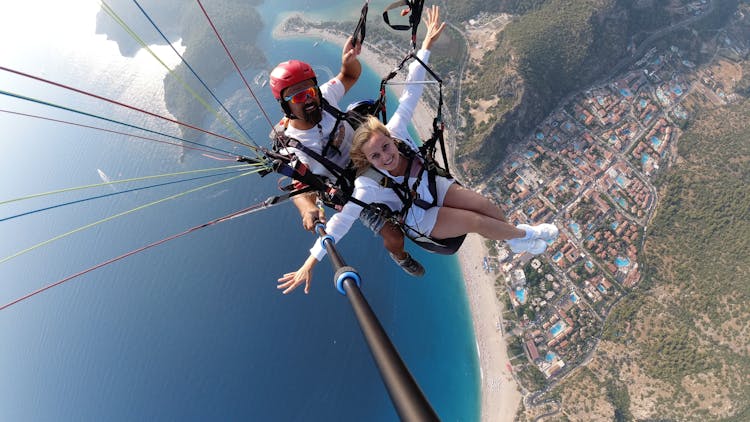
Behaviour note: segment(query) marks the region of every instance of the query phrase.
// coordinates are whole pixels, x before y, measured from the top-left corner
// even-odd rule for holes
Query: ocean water
[[[398,419],[346,298],[332,286],[332,272],[327,260],[316,268],[311,294],[280,295],[275,280],[283,273],[298,268],[314,238],[301,229],[296,209],[291,203],[206,228],[89,273],[0,312],[0,421],[252,420],[394,420]],[[250,175],[141,210],[73,234],[9,259],[13,254],[90,223],[221,179],[204,179],[85,202],[0,222],[0,302],[4,303],[111,258],[257,202],[275,193],[278,176]],[[363,275],[362,291],[441,419],[475,421],[479,413],[479,369],[467,300],[456,258],[430,255],[409,244],[409,248],[429,271],[423,279],[410,278],[390,261],[379,240],[358,224],[338,246],[345,260]],[[189,151],[181,162],[179,148],[0,112],[0,202],[29,194],[100,182],[98,168],[114,180],[226,165]],[[5,36],[0,43],[6,66],[116,98],[123,102],[162,112],[161,77],[163,73],[150,57],[122,58],[103,36],[94,36],[88,7],[66,22],[40,21],[11,44]],[[0,88],[176,134],[174,125],[6,73],[0,74]],[[270,64],[295,57],[315,64],[318,73],[338,72],[341,48],[308,40],[271,40],[269,23],[262,37]],[[0,205],[0,218],[114,190],[106,185],[93,191],[78,191]],[[68,112],[1,97],[0,108],[111,128],[116,127]],[[257,143],[264,144],[268,128],[257,122],[257,106],[248,99],[236,102]],[[348,97],[351,101],[376,95],[380,76],[368,68]],[[260,9],[270,23],[286,10],[310,10],[307,0],[263,5]],[[357,15],[361,5],[340,5],[316,12],[324,16]],[[231,98],[246,95],[237,77],[229,77],[220,90]],[[281,116],[267,88],[256,93],[271,116]],[[18,21],[32,22],[33,9],[12,10]],[[380,23],[378,2],[371,2],[370,24]],[[120,187],[146,186],[151,182]]]

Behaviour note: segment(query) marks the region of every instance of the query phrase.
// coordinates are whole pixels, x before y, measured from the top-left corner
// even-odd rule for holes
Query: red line
[[[71,122],[42,116],[0,109],[0,112],[29,117],[50,121],[76,126],[81,127],[99,130],[110,133],[118,134],[151,141],[176,146],[183,148],[209,153],[215,154],[216,152],[173,142],[165,141],[141,136],[94,126]],[[219,154],[234,158],[234,156],[228,154],[218,153]]]
[[[265,118],[274,132],[276,132],[276,128],[260,102],[243,74],[234,58],[205,9],[200,0],[196,0],[208,22],[231,61],[242,80]]]
[[[4,310],[16,304],[52,288],[85,274],[135,254],[183,236],[200,229],[206,227],[223,222],[254,210],[266,207],[267,206],[265,202],[253,205],[225,216],[191,228],[184,231],[136,249],[88,268],[31,292],[0,307],[0,311]]]
[[[174,119],[169,118],[132,106],[101,96],[62,84],[8,68],[0,66],[0,70],[2,70],[39,81],[79,93],[85,95],[112,103],[136,111],[174,123],[211,135],[245,146],[248,145],[230,138]]]

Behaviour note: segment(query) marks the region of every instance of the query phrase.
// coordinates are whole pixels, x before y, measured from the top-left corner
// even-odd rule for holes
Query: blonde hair
[[[355,168],[358,176],[367,171],[371,166],[362,149],[363,147],[376,132],[384,135],[390,137],[390,133],[386,126],[375,116],[368,116],[356,130],[354,134],[350,153],[350,157]]]

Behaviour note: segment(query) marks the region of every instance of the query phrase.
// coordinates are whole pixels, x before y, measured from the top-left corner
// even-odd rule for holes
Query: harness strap
[[[352,36],[352,47],[356,47],[356,43],[362,44],[365,38],[366,32],[366,19],[367,17],[369,0],[366,0],[361,10],[360,18],[356,26]]]
[[[411,38],[412,44],[412,48],[416,51],[416,44],[417,32],[421,19],[424,4],[424,0],[399,0],[392,3],[386,7],[382,15],[386,24],[395,30],[412,30],[412,34]],[[409,25],[397,24],[391,24],[388,14],[388,11],[402,6],[405,6],[409,9],[411,13],[409,17]]]

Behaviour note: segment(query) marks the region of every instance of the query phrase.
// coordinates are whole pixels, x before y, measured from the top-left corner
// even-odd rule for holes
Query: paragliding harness
[[[313,191],[317,191],[325,205],[338,210],[349,200],[354,187],[355,171],[350,161],[348,166],[343,168],[329,159],[330,154],[341,154],[333,142],[341,123],[346,121],[354,130],[361,124],[366,114],[372,114],[376,103],[369,100],[359,102],[352,105],[344,112],[331,105],[321,95],[321,106],[324,111],[332,115],[336,121],[320,154],[306,146],[298,140],[285,134],[285,130],[290,120],[282,121],[272,133],[274,151],[291,170],[285,170],[281,173],[293,179],[296,183],[292,183],[282,188],[282,190],[289,191],[294,195]],[[287,148],[293,148],[300,151],[323,166],[333,175],[333,179],[313,174],[306,165],[295,156],[282,151]]]
[[[422,160],[422,166],[412,187],[408,186],[409,177],[404,175],[404,180],[400,185],[374,167],[364,175],[377,181],[383,186],[393,189],[404,205],[400,213],[394,213],[384,205],[370,203],[383,215],[399,226],[406,236],[419,246],[429,251],[440,254],[454,254],[461,247],[466,235],[443,239],[432,238],[405,224],[405,218],[412,206],[428,209],[437,206],[436,176],[451,178],[444,140],[444,123],[442,117],[443,96],[442,89],[442,79],[416,55],[416,36],[424,1],[399,0],[389,5],[383,13],[383,20],[395,30],[412,30],[412,49],[397,66],[380,83],[380,97],[373,110],[380,113],[384,124],[386,115],[385,88],[388,82],[398,74],[409,60],[414,59],[431,75],[438,85],[438,99],[437,114],[432,123],[432,136],[419,147],[418,155]],[[388,11],[401,6],[407,6],[410,10],[409,25],[391,25],[388,16]],[[403,142],[397,142],[401,154],[409,160],[405,174],[410,175],[413,162],[418,154]],[[416,193],[424,173],[427,172],[428,189],[433,199],[430,203],[418,197]],[[439,142],[442,158],[442,166],[437,162],[435,154]]]
[[[464,241],[466,235],[442,239],[433,238],[406,224],[405,220],[408,213],[414,205],[425,210],[437,206],[437,190],[436,177],[452,178],[447,169],[447,161],[445,168],[438,165],[434,158],[435,143],[439,138],[442,146],[442,126],[434,132],[432,137],[420,147],[418,153],[412,149],[403,141],[397,140],[396,144],[400,153],[408,160],[403,182],[399,183],[373,166],[361,176],[373,179],[382,186],[393,190],[404,205],[399,212],[394,212],[384,205],[375,203],[368,204],[353,198],[348,199],[363,207],[371,210],[379,214],[400,228],[404,234],[420,247],[434,253],[449,255],[456,253]],[[425,171],[427,175],[428,190],[432,199],[428,202],[418,196],[417,192]],[[421,159],[421,167],[417,173],[413,184],[409,187],[409,175],[416,160]],[[436,119],[432,128],[437,128]]]
[[[421,19],[423,1],[402,0],[389,5],[383,14],[384,21],[395,30],[412,30],[412,49],[392,72],[380,81],[380,96],[377,101],[367,100],[351,104],[344,113],[332,106],[321,96],[321,107],[336,118],[336,122],[320,155],[295,139],[284,135],[285,124],[278,130],[274,127],[274,171],[297,181],[281,189],[289,192],[278,200],[309,192],[318,192],[323,203],[331,208],[339,210],[346,202],[351,201],[369,210],[376,212],[395,224],[417,245],[432,252],[442,254],[453,254],[461,247],[466,235],[444,239],[435,239],[405,225],[405,218],[412,206],[428,209],[437,206],[436,176],[451,178],[443,136],[444,126],[442,118],[443,95],[441,78],[415,54],[417,28]],[[369,204],[352,197],[355,170],[350,163],[345,169],[326,158],[333,145],[332,141],[341,121],[347,121],[355,130],[363,120],[363,116],[374,115],[386,124],[386,84],[396,76],[411,59],[417,60],[435,80],[439,88],[437,114],[433,121],[431,138],[424,142],[417,153],[402,142],[398,142],[399,150],[408,160],[408,175],[418,154],[422,162],[414,185],[409,187],[408,176],[400,185],[388,176],[373,168],[365,174],[383,186],[392,189],[405,205],[400,212],[395,213],[382,204]],[[306,165],[293,156],[281,153],[282,148],[296,148],[322,165],[334,176],[333,180],[313,174]],[[410,9],[409,25],[391,25],[387,16],[388,10],[405,5]],[[360,42],[364,41],[367,4],[365,2],[360,19],[352,37]],[[433,199],[430,203],[416,196],[416,191],[426,170],[428,189]],[[439,141],[443,165],[439,165],[434,155]]]

